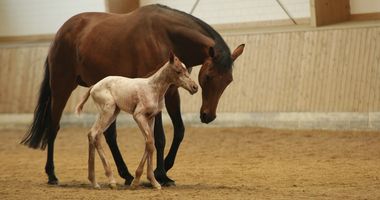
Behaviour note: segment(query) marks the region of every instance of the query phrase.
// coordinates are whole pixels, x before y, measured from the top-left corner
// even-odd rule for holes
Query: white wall
[[[55,33],[62,24],[69,18],[78,13],[88,11],[105,11],[105,4],[104,0],[0,0],[0,36],[14,36],[40,34],[48,34]]]
[[[277,3],[275,0],[204,0],[200,0],[198,5],[193,14],[194,15],[211,24],[235,23],[240,22],[262,21],[271,20],[288,19],[288,17]],[[290,13],[293,18],[305,18],[310,17],[310,13],[309,0],[280,0]],[[166,5],[189,13],[196,0],[140,0],[140,6],[157,3]]]
[[[351,14],[367,13],[371,13],[380,12],[380,0],[350,0]]]

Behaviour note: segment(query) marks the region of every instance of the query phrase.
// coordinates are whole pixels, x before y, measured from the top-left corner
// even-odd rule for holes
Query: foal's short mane
[[[200,19],[182,11],[177,10],[166,6],[165,5],[157,4],[158,7],[181,14],[181,15],[190,19],[198,25],[208,34],[207,36],[211,38],[215,41],[215,46],[213,47],[216,52],[216,56],[213,58],[213,62],[219,67],[223,69],[230,69],[232,66],[233,62],[231,57],[231,53],[229,48],[224,40],[217,31],[216,31],[209,25]]]

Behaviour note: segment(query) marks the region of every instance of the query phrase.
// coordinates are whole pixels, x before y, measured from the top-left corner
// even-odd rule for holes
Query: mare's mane
[[[196,23],[199,27],[203,29],[205,33],[207,33],[206,37],[207,36],[211,38],[215,41],[215,46],[213,47],[216,53],[215,57],[213,58],[213,62],[219,67],[223,69],[230,69],[232,66],[233,62],[231,57],[231,53],[229,48],[224,40],[217,31],[216,31],[209,25],[203,21],[196,17],[187,13],[165,6],[166,5],[157,4],[157,6],[163,9],[177,13]]]

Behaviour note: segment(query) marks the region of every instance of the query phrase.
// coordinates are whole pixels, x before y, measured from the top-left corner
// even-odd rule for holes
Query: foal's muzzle
[[[191,84],[190,86],[190,90],[189,91],[191,95],[195,94],[198,90],[198,88],[197,84],[193,83],[195,84]]]

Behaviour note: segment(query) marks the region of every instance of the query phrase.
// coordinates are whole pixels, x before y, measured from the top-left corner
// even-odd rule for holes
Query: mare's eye
[[[205,77],[206,81],[209,81],[213,78],[211,76],[207,75]]]
[[[181,73],[180,71],[176,71],[176,72],[179,76]]]

